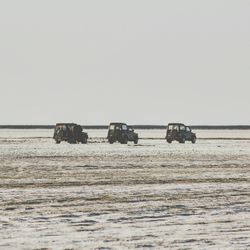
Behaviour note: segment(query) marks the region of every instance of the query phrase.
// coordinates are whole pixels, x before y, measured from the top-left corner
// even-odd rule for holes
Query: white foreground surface
[[[141,140],[137,146],[116,144],[110,145],[96,138],[106,136],[106,130],[94,130],[88,131],[90,137],[96,137],[86,145],[55,144],[49,137],[53,134],[53,130],[0,130],[0,249],[39,249],[43,248],[54,249],[141,249],[145,248],[160,249],[250,249],[250,140],[199,140],[194,145],[188,142],[184,144],[174,143],[168,144],[163,140]],[[197,131],[198,137],[250,138],[250,131]],[[160,138],[165,136],[165,131],[159,130],[139,131],[142,138],[152,137]]]

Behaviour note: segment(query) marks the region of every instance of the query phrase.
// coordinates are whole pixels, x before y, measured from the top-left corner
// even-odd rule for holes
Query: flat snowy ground
[[[0,130],[0,249],[136,249],[148,248],[157,249],[250,249],[250,140],[199,140],[194,145],[189,142],[185,144],[174,143],[168,144],[162,139],[148,140],[140,140],[137,146],[132,143],[125,145],[116,144],[110,145],[97,137],[106,137],[106,130],[89,130],[89,137],[93,137],[88,145],[55,144],[51,137],[53,130]],[[224,131],[196,131],[199,138],[250,138],[250,131]],[[141,138],[160,138],[165,136],[165,130],[139,130]]]

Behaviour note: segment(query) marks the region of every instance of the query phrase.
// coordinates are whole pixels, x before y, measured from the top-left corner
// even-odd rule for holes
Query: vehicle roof
[[[76,125],[78,124],[72,123],[57,123],[56,126],[65,125]]]
[[[125,123],[113,122],[111,123],[109,124],[111,125],[128,125]]]
[[[182,123],[168,123],[168,127],[170,125],[182,125],[187,126]]]

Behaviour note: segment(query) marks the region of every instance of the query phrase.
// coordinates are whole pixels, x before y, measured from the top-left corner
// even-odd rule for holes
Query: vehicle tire
[[[56,144],[60,144],[61,141],[56,140]]]
[[[182,137],[179,142],[181,143],[185,143],[185,137]]]
[[[196,138],[197,137],[193,136],[191,141],[194,145],[196,142]]]
[[[87,139],[88,138],[84,137],[81,142],[84,144],[87,144]]]
[[[68,140],[68,143],[72,144],[76,144],[78,142],[75,140]]]
[[[138,144],[138,138],[135,138],[134,140],[134,144]]]
[[[108,139],[109,144],[113,144],[115,142],[111,139]]]
[[[169,143],[172,143],[172,140],[171,139],[167,139],[168,144]]]

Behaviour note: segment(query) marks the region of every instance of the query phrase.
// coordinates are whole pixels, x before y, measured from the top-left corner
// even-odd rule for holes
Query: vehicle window
[[[117,127],[116,125],[115,130],[121,130],[121,129],[118,125]]]
[[[134,128],[132,127],[127,127],[128,130],[133,132],[134,130]]]
[[[181,131],[185,131],[186,130],[185,126],[181,125],[180,124],[180,129]]]
[[[122,125],[122,130],[127,130],[127,126],[126,125]]]
[[[188,127],[186,127],[186,131],[190,132],[192,130]]]
[[[173,125],[169,125],[168,128],[168,130],[172,130],[173,129]]]
[[[114,130],[115,126],[114,125],[110,125],[109,129],[112,130]]]
[[[172,130],[176,130],[179,131],[179,126],[177,125],[173,125],[173,126]]]

